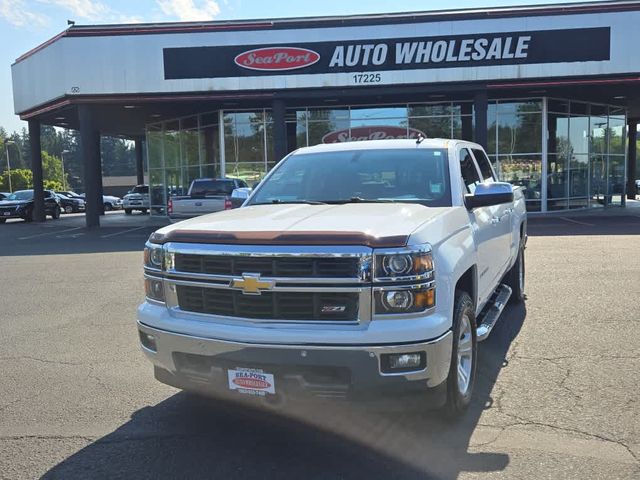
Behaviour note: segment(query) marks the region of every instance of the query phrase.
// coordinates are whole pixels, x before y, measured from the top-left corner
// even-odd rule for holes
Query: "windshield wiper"
[[[329,203],[342,204],[351,203],[395,203],[397,200],[389,199],[373,199],[363,198],[358,196],[354,196],[349,199],[343,200],[328,200],[324,202]]]
[[[260,202],[250,204],[252,205],[256,205],[279,204],[298,204],[319,205],[327,205],[327,203],[319,201],[301,200],[284,201],[279,199],[274,199],[269,202]]]

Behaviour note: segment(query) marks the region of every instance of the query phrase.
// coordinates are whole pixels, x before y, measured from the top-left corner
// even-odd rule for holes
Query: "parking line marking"
[[[575,220],[565,217],[558,217],[565,221],[581,225],[586,226],[590,226],[592,227],[596,225],[592,224]]]
[[[131,232],[145,228],[147,228],[147,226],[141,226],[135,228],[126,230],[119,232],[108,234],[106,235],[102,235],[101,238],[106,238],[115,236]]]
[[[51,232],[47,232],[29,236],[23,237],[19,237],[19,240],[24,240],[43,236],[60,234],[66,232],[82,229],[84,227],[75,227],[73,228],[67,229],[59,231]]]

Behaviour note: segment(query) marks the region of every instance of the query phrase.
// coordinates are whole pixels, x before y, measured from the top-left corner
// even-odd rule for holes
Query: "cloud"
[[[54,5],[66,9],[74,15],[79,18],[91,20],[98,20],[103,19],[111,15],[112,13],[111,9],[107,6],[99,1],[85,0],[39,0],[40,2]]]
[[[208,21],[214,19],[220,12],[219,4],[213,0],[155,0],[163,13],[168,17],[182,21]]]
[[[3,18],[12,25],[20,27],[25,26],[45,26],[48,22],[48,17],[30,10],[26,5],[24,0],[0,0],[0,18]]]

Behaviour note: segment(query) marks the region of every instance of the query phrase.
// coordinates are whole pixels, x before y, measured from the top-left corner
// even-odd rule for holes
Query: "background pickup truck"
[[[138,308],[138,329],[141,348],[154,365],[156,379],[176,387],[246,401],[263,400],[273,404],[311,397],[355,399],[360,403],[385,400],[390,407],[443,406],[452,417],[463,413],[471,400],[476,377],[477,343],[490,334],[508,300],[524,301],[526,214],[522,188],[498,181],[483,147],[466,141],[421,138],[417,140],[384,140],[325,145],[299,149],[282,160],[252,193],[242,207],[173,224],[152,233],[145,247],[146,301]]]
[[[186,196],[171,196],[168,202],[168,214],[170,218],[189,218],[232,208],[231,196],[234,190],[240,188],[248,188],[247,184],[242,180],[238,179],[226,178],[213,179],[212,178],[193,179]]]

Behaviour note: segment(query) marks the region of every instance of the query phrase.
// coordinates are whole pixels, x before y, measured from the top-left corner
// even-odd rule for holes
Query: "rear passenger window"
[[[482,176],[482,180],[486,182],[490,182],[497,181],[493,173],[490,162],[486,154],[483,150],[475,149],[471,149],[474,155]]]
[[[473,194],[477,185],[483,182],[479,177],[472,155],[467,148],[460,150],[460,164],[463,182],[466,189],[466,193]]]

